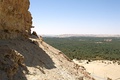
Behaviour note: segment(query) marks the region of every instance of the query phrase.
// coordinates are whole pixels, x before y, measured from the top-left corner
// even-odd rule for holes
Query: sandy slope
[[[111,61],[104,60],[104,61],[101,60],[89,62],[88,65],[85,60],[81,61],[74,60],[74,62],[75,62],[80,65],[84,66],[88,72],[90,72],[93,77],[99,80],[107,80],[107,77],[111,78],[113,80],[120,80],[120,65],[119,65],[116,63],[112,64],[114,63]]]
[[[82,71],[85,73],[83,74],[81,70],[83,68],[79,66],[79,67],[77,70],[78,65],[77,65],[68,58],[60,51],[56,49],[44,42],[39,40],[37,40],[39,47],[41,47],[51,59],[53,62],[53,63],[49,63],[49,62],[46,64],[45,65],[51,66],[49,65],[53,64],[54,67],[50,68],[52,69],[47,69],[43,67],[42,69],[44,73],[43,75],[43,73],[39,76],[41,79],[42,80],[82,80],[82,78],[83,76],[83,79],[87,80],[91,79],[90,78],[89,74],[85,71]],[[38,76],[40,73],[40,71],[35,72]],[[30,68],[33,72],[34,74],[34,70],[31,69],[33,68]],[[30,78],[32,77],[28,75],[27,77]],[[34,41],[37,41],[33,39],[31,39]],[[35,78],[34,75],[33,77]],[[36,78],[38,77],[37,75]],[[47,61],[47,58],[46,59]]]
[[[14,39],[4,40],[0,40],[0,46],[6,46],[12,49],[17,51],[18,52],[22,55],[24,56],[25,60],[25,65],[27,69],[30,72],[26,72],[24,69],[20,68],[18,72],[13,76],[13,80],[93,80],[91,76],[89,74],[83,67],[76,64],[68,58],[60,51],[47,44],[43,41],[39,39],[31,38],[29,39]],[[3,77],[3,75],[0,75],[0,80],[2,77],[2,80],[9,80],[5,77],[7,76]],[[0,69],[0,73],[4,74],[2,73]]]

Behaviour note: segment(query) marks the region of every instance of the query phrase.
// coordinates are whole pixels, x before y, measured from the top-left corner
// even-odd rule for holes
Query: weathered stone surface
[[[30,35],[30,31],[32,26],[32,18],[30,12],[28,11],[30,3],[29,4],[29,0],[0,0],[0,34],[1,32],[0,37],[0,39],[15,38],[19,36],[24,36],[26,37],[29,33]]]
[[[84,70],[82,70],[80,66],[77,65],[68,58],[60,51],[45,43],[42,37],[38,37],[36,32],[33,32],[32,36],[28,38],[29,34],[31,34],[32,20],[32,18],[30,12],[28,11],[29,7],[29,0],[0,0],[0,75],[0,80],[59,80],[82,80],[84,77],[85,79],[84,80],[93,80],[91,76]],[[28,39],[21,38],[21,37],[27,37]],[[13,38],[17,38],[18,39],[13,39]],[[25,62],[24,64],[24,60],[25,58]]]
[[[13,80],[13,76],[16,74],[19,69],[19,67],[23,67],[24,69],[25,66],[23,62],[24,62],[24,56],[23,56],[15,50],[10,49],[8,46],[0,46],[0,71],[1,75],[2,73],[6,74],[6,76],[4,75],[5,76],[0,76],[0,79],[4,80],[8,79],[6,80],[10,79],[8,80]]]

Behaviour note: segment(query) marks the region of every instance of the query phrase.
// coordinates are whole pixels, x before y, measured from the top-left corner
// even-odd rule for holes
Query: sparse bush
[[[108,77],[107,80],[112,80],[112,79]]]
[[[120,65],[120,61],[118,61],[118,65]]]

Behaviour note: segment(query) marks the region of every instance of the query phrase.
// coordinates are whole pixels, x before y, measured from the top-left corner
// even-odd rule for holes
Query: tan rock
[[[10,79],[8,80],[12,80],[13,76],[16,74],[19,69],[19,65],[20,66],[24,68],[25,67],[23,63],[24,61],[24,57],[19,53],[15,50],[10,49],[8,46],[0,46],[0,70],[1,74],[2,74],[4,71],[7,76],[6,77]],[[2,76],[1,80],[3,78]],[[2,70],[3,72],[1,72]],[[5,80],[4,78],[3,80]]]
[[[32,25],[32,18],[30,12],[28,11],[30,3],[29,4],[29,0],[0,0],[0,34],[1,32],[0,37],[0,39],[13,38],[15,38],[22,35],[26,35],[30,34],[31,29]]]

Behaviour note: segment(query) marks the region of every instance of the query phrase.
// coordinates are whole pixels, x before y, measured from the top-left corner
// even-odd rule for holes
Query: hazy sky
[[[30,12],[32,13],[33,21],[33,26],[35,26],[35,29],[32,30],[34,30],[39,34],[54,34],[52,35],[61,34],[120,34],[120,0],[30,0]]]

